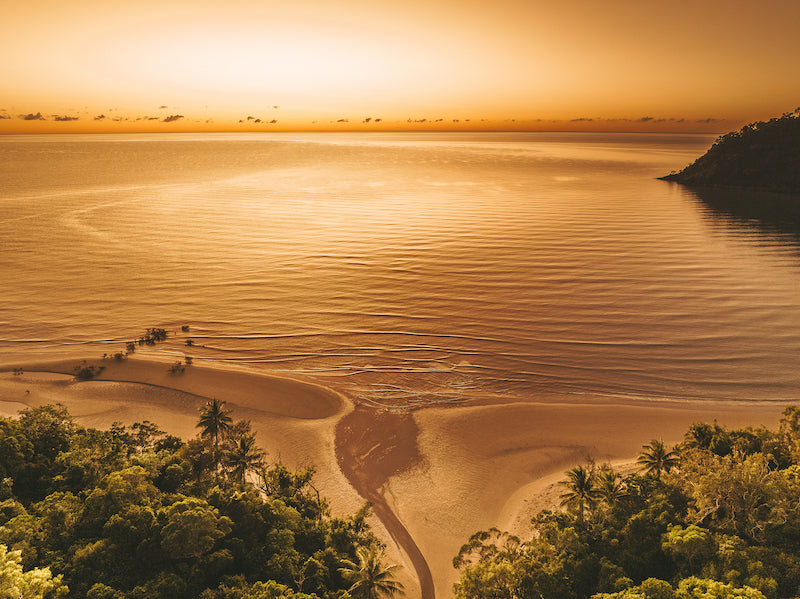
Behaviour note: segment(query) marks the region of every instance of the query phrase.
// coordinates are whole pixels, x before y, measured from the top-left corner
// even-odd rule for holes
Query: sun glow
[[[72,131],[170,125],[171,130],[210,127],[226,130],[258,121],[291,128],[346,127],[368,123],[387,128],[461,128],[702,130],[708,127],[726,130],[738,121],[764,118],[794,108],[800,95],[800,80],[789,75],[799,48],[790,26],[800,18],[800,4],[786,3],[764,11],[745,3],[726,11],[693,4],[682,7],[680,24],[653,7],[622,0],[602,4],[576,0],[556,5],[508,0],[496,6],[451,0],[388,2],[309,0],[295,3],[246,0],[179,0],[165,4],[150,0],[116,2],[39,0],[35,9],[21,3],[4,12],[4,53],[0,54],[0,132]],[[750,23],[756,16],[764,26],[754,31]],[[75,117],[56,122],[55,115]]]

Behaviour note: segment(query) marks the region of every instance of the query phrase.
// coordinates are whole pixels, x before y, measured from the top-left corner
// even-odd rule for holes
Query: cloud
[[[371,122],[372,118],[373,117],[367,117],[361,122],[366,123],[367,123]]]
[[[254,121],[254,123],[260,123],[263,121],[259,118],[256,118]]]
[[[709,117],[710,118],[703,119],[699,119],[695,122],[699,123],[703,123],[708,124],[720,122],[724,119],[713,118]]]
[[[274,104],[273,109],[278,109],[281,107],[276,105],[275,105]]]
[[[270,124],[276,124],[278,121],[274,119],[270,121]]]
[[[636,123],[637,122],[641,122],[643,123],[648,122],[654,120],[654,118],[649,116],[648,116],[637,119]]]
[[[166,105],[162,105],[157,108],[161,109],[165,109],[169,107]]]
[[[571,122],[591,122],[595,119],[591,118],[581,117],[579,118],[571,119],[570,123]]]
[[[41,120],[43,121],[48,120],[40,113],[42,112],[37,112],[36,114],[30,113],[26,115],[19,115],[19,118],[26,121]]]
[[[75,116],[63,115],[52,115],[55,121],[63,122],[79,120],[79,117]]]
[[[337,120],[337,123],[345,123],[349,122],[349,119],[346,119],[342,118]]]
[[[105,114],[101,114],[96,116],[95,116],[93,120],[98,121],[104,120],[106,118]]]
[[[159,117],[145,117],[146,119],[151,121],[154,120],[159,120]]]
[[[10,119],[11,117],[9,115],[5,114],[0,114],[0,119]]]
[[[176,121],[177,121],[184,118],[184,116],[182,115],[170,115],[161,120],[163,121],[161,122],[168,123]]]
[[[381,122],[382,120],[382,118],[376,118],[375,117],[374,122],[378,123],[376,122]]]
[[[252,116],[247,116],[247,121],[253,120],[256,118]]]

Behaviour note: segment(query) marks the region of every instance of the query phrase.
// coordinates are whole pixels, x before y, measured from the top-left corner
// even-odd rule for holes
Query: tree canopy
[[[381,545],[367,524],[368,506],[348,518],[333,517],[313,484],[313,469],[292,472],[279,462],[268,466],[247,421],[234,423],[220,401],[205,407],[201,435],[185,442],[162,432],[154,423],[115,424],[107,431],[78,426],[62,406],[46,406],[23,411],[18,419],[0,419],[0,596],[50,599],[63,596],[95,599],[341,599],[354,596],[354,582],[347,570],[367,555],[378,556],[370,563],[379,575],[377,589],[399,588],[390,569],[381,565]]]
[[[790,405],[785,411],[778,430],[772,431],[762,427],[730,430],[716,424],[696,423],[689,428],[682,443],[670,450],[658,439],[644,446],[637,462],[641,472],[623,476],[607,465],[586,464],[566,472],[561,512],[542,511],[533,520],[527,541],[495,529],[474,533],[453,561],[462,574],[454,590],[457,599],[711,599],[736,598],[765,599],[796,598],[800,593],[800,410]]]

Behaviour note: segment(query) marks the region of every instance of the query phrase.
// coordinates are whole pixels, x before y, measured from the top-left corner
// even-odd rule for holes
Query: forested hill
[[[738,131],[729,133],[717,139],[713,146],[701,157],[681,171],[667,175],[661,179],[697,186],[725,186],[783,192],[800,193],[800,108],[766,122],[750,123]]]

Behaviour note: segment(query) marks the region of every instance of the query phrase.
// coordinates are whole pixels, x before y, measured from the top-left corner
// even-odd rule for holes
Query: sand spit
[[[479,400],[457,406],[431,407],[401,414],[359,406],[338,392],[306,380],[266,375],[243,369],[192,366],[181,374],[168,374],[169,363],[133,357],[125,361],[91,361],[106,366],[98,380],[77,382],[71,374],[80,359],[0,365],[0,414],[12,415],[22,408],[61,401],[85,425],[108,427],[113,421],[130,422],[148,420],[181,437],[195,436],[198,410],[211,396],[228,402],[235,418],[251,420],[263,448],[292,468],[316,465],[318,486],[338,516],[353,512],[369,499],[377,517],[375,529],[388,545],[390,560],[403,566],[400,575],[410,598],[452,597],[452,584],[458,577],[451,560],[471,533],[494,525],[526,536],[532,514],[557,503],[563,471],[591,456],[598,462],[609,461],[627,469],[643,444],[656,437],[675,444],[692,422],[715,420],[727,426],[761,425],[776,426],[785,402],[711,402],[620,400],[583,395],[539,397],[523,402],[499,403]],[[22,366],[22,376],[11,372]]]

